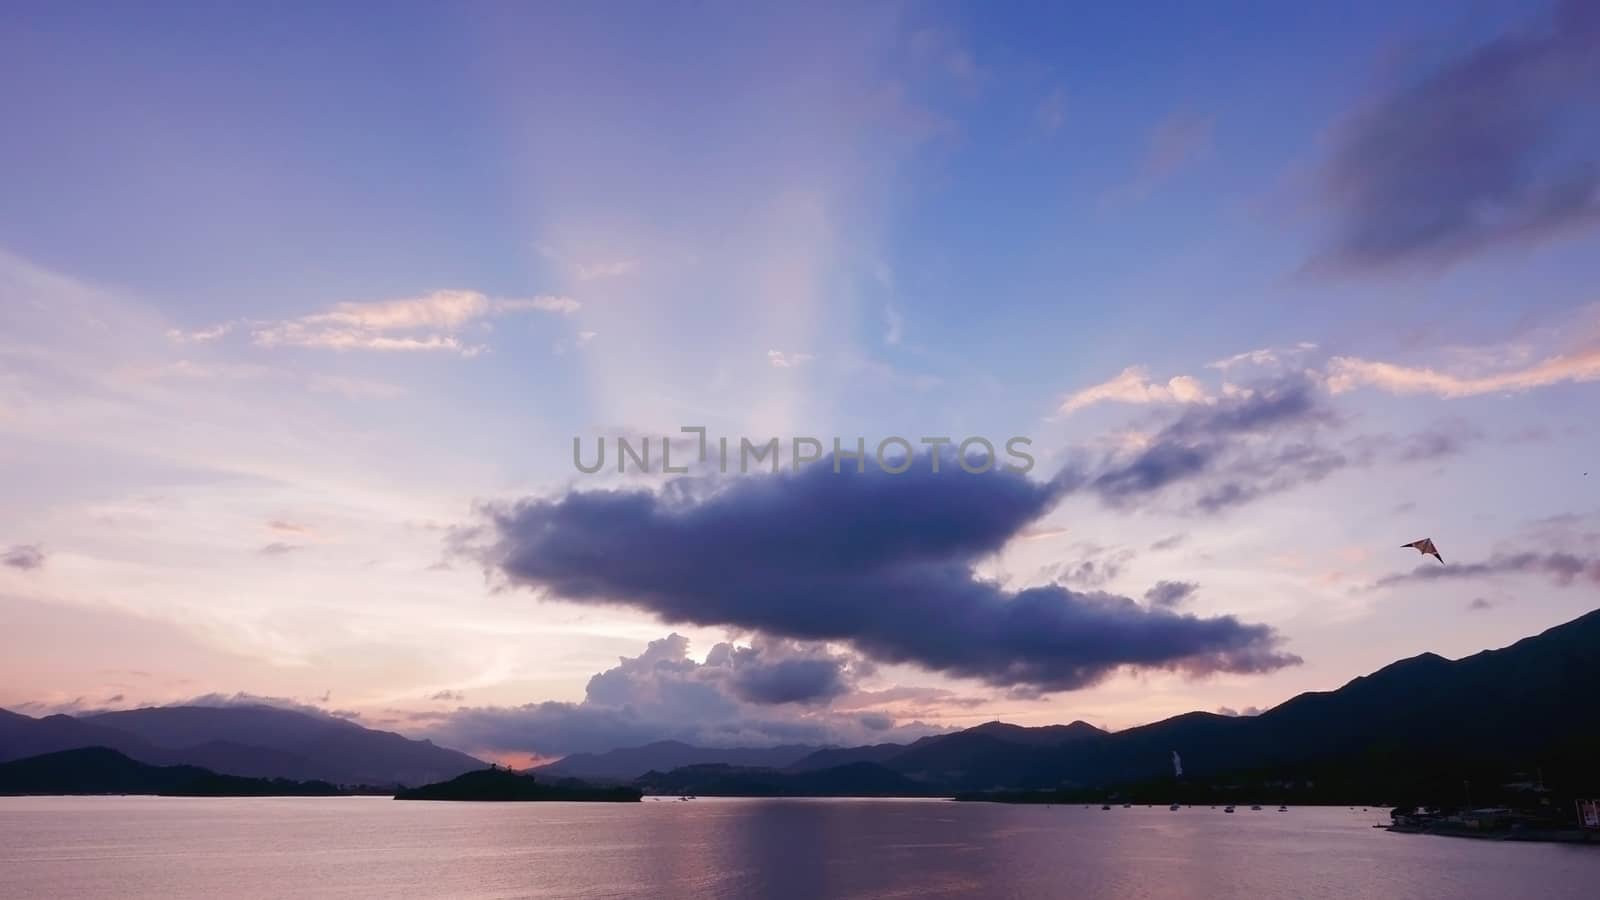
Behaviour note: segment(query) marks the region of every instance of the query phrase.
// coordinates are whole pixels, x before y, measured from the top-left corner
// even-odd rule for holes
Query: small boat
[[[1123,804],[1123,808],[1125,809],[1132,808],[1132,804]]]
[[[1261,811],[1262,807],[1259,805],[1252,805],[1251,809],[1254,811]]]
[[[1174,803],[1169,806],[1169,811],[1176,811],[1180,808],[1180,804]]]
[[[1224,808],[1224,812],[1230,814],[1235,813],[1235,808],[1233,805],[1229,805]]]
[[[1289,808],[1285,805],[1280,805],[1278,812],[1287,812]]]
[[[1101,807],[1101,811],[1109,811],[1112,807],[1108,804],[1106,804]]]

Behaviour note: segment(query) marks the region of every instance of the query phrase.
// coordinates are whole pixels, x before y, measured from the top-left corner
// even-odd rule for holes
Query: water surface
[[[1042,807],[907,800],[708,799],[620,804],[482,804],[398,802],[382,798],[204,799],[99,797],[91,798],[0,798],[0,898],[90,897],[457,897],[850,898],[934,897],[1215,898],[1224,897],[1401,900],[1405,898],[1594,898],[1600,881],[1600,847],[1523,844],[1392,834],[1370,827],[1382,814],[1340,807],[1224,814],[1218,809]]]

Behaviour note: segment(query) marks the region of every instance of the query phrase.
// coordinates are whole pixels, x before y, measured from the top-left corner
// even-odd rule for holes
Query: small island
[[[549,784],[539,781],[534,775],[520,774],[509,769],[492,767],[466,773],[453,779],[412,789],[401,789],[394,794],[396,800],[427,800],[495,802],[562,801],[593,802],[639,802],[643,792],[633,787],[599,787],[572,780],[564,780],[558,784]]]

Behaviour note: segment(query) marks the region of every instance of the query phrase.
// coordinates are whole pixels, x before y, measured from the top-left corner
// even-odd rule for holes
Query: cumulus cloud
[[[1553,21],[1503,35],[1445,62],[1423,77],[1375,97],[1345,123],[1321,174],[1322,196],[1332,218],[1328,244],[1310,264],[1319,270],[1370,271],[1419,266],[1441,266],[1494,247],[1545,240],[1600,222],[1600,163],[1597,159],[1600,113],[1593,101],[1600,78],[1600,8],[1588,0],[1567,0],[1557,4]]]
[[[366,302],[342,302],[325,311],[290,319],[247,322],[252,342],[265,348],[282,346],[340,350],[397,351],[439,351],[471,356],[483,352],[484,346],[463,339],[460,334],[467,326],[501,316],[531,311],[565,315],[577,311],[581,304],[566,296],[496,299],[475,291],[441,290],[419,297]],[[227,323],[192,332],[172,331],[174,339],[186,342],[213,340],[231,331],[236,323]]]
[[[689,657],[689,640],[677,633],[649,643],[640,656],[619,658],[618,665],[591,677],[581,702],[541,702],[512,707],[470,707],[431,717],[430,733],[443,742],[478,750],[535,753],[544,756],[599,751],[669,739],[705,746],[763,746],[788,743],[841,744],[913,739],[941,730],[918,722],[902,724],[888,711],[843,702],[864,662],[848,654],[834,652],[819,644],[758,636],[747,647],[722,642],[712,648],[703,664]]]
[[[1230,717],[1238,717],[1243,716],[1247,717],[1260,715],[1262,711],[1258,706],[1248,706],[1241,710],[1226,706],[1222,706],[1216,710],[1219,715]]]
[[[1192,673],[1271,671],[1299,660],[1279,650],[1275,631],[1228,616],[1205,618],[1146,607],[1126,597],[1053,585],[1012,592],[975,574],[975,566],[1049,511],[1077,483],[1075,472],[1041,483],[1012,472],[967,473],[950,461],[935,473],[924,455],[901,475],[844,466],[837,474],[827,460],[795,472],[688,485],[677,479],[659,494],[642,491],[583,491],[489,507],[486,542],[479,549],[488,565],[508,582],[585,604],[625,604],[653,612],[666,621],[731,626],[801,640],[846,642],[873,660],[919,666],[996,685],[1062,690],[1090,686],[1123,666]]]
[[[1156,405],[1209,403],[1214,399],[1197,379],[1186,375],[1173,377],[1164,383],[1150,380],[1148,370],[1140,365],[1125,369],[1111,380],[1078,391],[1065,398],[1058,410],[1063,416],[1102,402],[1115,402],[1140,405]]]
[[[1165,608],[1172,608],[1180,605],[1192,597],[1200,585],[1192,582],[1161,580],[1147,590],[1144,596],[1147,603],[1151,605]]]
[[[0,554],[0,563],[8,567],[24,571],[36,570],[43,567],[47,559],[47,555],[39,545],[14,545]]]

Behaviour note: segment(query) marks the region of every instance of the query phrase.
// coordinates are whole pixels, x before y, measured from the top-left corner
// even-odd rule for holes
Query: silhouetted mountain
[[[810,771],[863,762],[882,763],[906,749],[906,745],[890,743],[845,748],[844,747],[826,748],[812,753],[789,765],[786,770],[793,772]]]
[[[1171,753],[1182,753],[1186,783],[1196,790],[1227,791],[1230,786],[1253,785],[1330,799],[1373,792],[1388,796],[1447,789],[1459,793],[1464,781],[1477,781],[1485,793],[1517,772],[1542,772],[1545,780],[1560,789],[1600,790],[1600,639],[1600,610],[1507,647],[1451,661],[1430,653],[1400,661],[1331,691],[1302,694],[1256,717],[1229,717],[1196,711],[1112,734],[1083,723],[1029,729],[996,721],[954,733],[923,738],[906,747],[886,745],[821,750],[791,764],[787,773],[748,768],[695,766],[639,779],[642,785],[671,793],[800,794],[834,789],[791,777],[835,771],[847,762],[901,775],[898,791],[912,794],[1014,789],[1100,789],[1146,785],[1157,799],[1174,791]],[[897,782],[885,781],[874,786],[891,793]]]
[[[911,780],[879,764],[868,762],[858,762],[814,771],[781,771],[769,768],[741,767],[717,764],[687,766],[666,773],[651,772],[638,779],[637,784],[654,793],[666,794],[720,796],[791,796],[814,797],[879,796],[914,796],[938,793],[938,790]]]
[[[1051,765],[1048,776],[1079,782],[1112,783],[1169,773],[1171,750],[1181,751],[1187,775],[1200,777],[1230,772],[1315,769],[1378,773],[1421,772],[1451,767],[1567,771],[1578,767],[1585,754],[1600,749],[1600,614],[1600,610],[1506,647],[1451,661],[1430,653],[1400,661],[1333,691],[1302,694],[1256,717],[1229,718],[1196,712],[1110,735],[1104,740],[1068,747]]]
[[[103,747],[89,747],[56,752],[0,763],[0,795],[153,794],[175,796],[328,796],[340,793],[334,786],[325,782],[302,782],[276,779],[272,780],[223,775],[195,766],[154,766],[136,761],[117,751]]]
[[[1104,739],[1108,733],[1080,721],[1069,724],[1029,728],[995,721],[954,733],[924,738],[882,761],[884,765],[919,782],[941,785],[950,789],[969,790],[1017,785],[1019,777],[1049,766],[1064,746]]]
[[[636,788],[622,786],[598,787],[568,783],[559,785],[544,783],[534,776],[497,768],[472,771],[445,782],[397,792],[395,799],[493,802],[560,801],[604,802],[638,802],[642,793]]]
[[[693,765],[718,764],[741,767],[784,768],[820,749],[813,746],[791,745],[768,748],[703,748],[676,741],[660,741],[637,747],[621,748],[601,753],[579,753],[531,770],[538,773],[599,780],[626,781],[634,779],[652,770],[667,771]]]
[[[196,764],[223,774],[270,778],[319,779],[341,784],[383,785],[429,783],[482,767],[483,763],[465,754],[392,733],[368,729],[342,719],[264,705],[220,707],[158,707],[94,714],[81,717],[58,715],[38,719],[0,710],[0,761],[85,746],[111,747],[134,759],[154,765]]]

